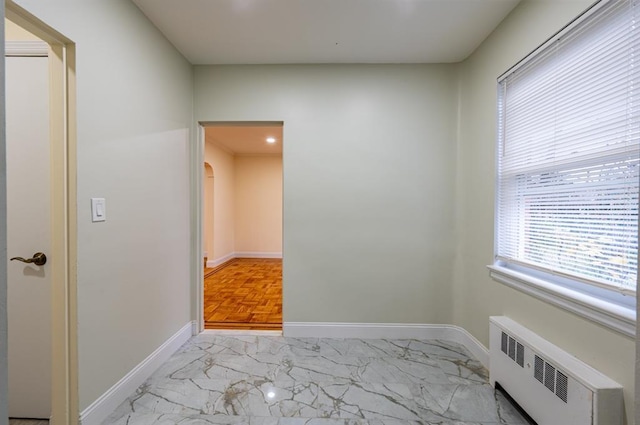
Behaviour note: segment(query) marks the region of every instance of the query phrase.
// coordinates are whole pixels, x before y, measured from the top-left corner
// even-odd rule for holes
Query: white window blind
[[[498,105],[498,163],[496,261],[537,270],[625,293],[635,293],[637,280],[639,163],[640,141],[640,38],[637,23],[639,5],[637,0],[612,0],[602,4],[582,20],[559,34],[499,80]]]

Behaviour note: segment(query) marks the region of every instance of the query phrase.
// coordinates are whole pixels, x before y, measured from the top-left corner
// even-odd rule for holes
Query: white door
[[[7,149],[7,254],[9,258],[16,257],[31,258],[35,252],[43,252],[49,257],[54,254],[50,252],[50,175],[48,57],[6,57],[6,127]],[[49,419],[51,411],[51,296],[50,263],[40,266],[9,260],[7,297],[8,319],[8,379],[9,417]]]

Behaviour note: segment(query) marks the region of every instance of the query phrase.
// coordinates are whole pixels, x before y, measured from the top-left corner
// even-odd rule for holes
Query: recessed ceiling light
[[[266,142],[272,144],[276,142],[276,139],[272,137],[268,137],[266,140]]]

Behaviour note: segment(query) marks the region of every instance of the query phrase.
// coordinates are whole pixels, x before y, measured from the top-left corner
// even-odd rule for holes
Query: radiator
[[[517,402],[538,425],[621,425],[623,416],[623,395],[621,385],[514,321],[504,316],[490,317],[490,381],[493,386],[497,383]]]

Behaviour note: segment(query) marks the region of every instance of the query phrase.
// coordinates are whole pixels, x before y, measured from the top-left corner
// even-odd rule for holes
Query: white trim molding
[[[5,56],[35,57],[47,57],[49,52],[49,46],[46,42],[34,40],[32,41],[9,41],[5,41]]]
[[[491,278],[498,282],[534,297],[538,299],[592,321],[629,337],[636,337],[636,310],[623,306],[580,292],[516,271],[495,265],[489,266]]]
[[[207,267],[212,268],[216,267],[226,262],[236,258],[267,258],[282,259],[282,252],[234,252],[219,258],[207,261]]]
[[[224,256],[220,257],[216,259],[208,260],[207,263],[207,267],[209,268],[213,268],[218,266],[230,260],[235,258],[234,253],[231,253]]]
[[[128,373],[94,402],[80,413],[80,425],[99,425],[123,402],[142,384],[150,377],[153,372],[157,369],[165,362],[192,336],[193,322],[189,322]]]
[[[462,345],[479,361],[487,368],[489,367],[489,350],[466,330],[455,325],[439,324],[415,324],[393,323],[351,323],[329,322],[284,322],[283,327],[283,333],[285,337],[345,338],[378,339],[382,338],[395,339],[434,339],[458,343]]]
[[[277,259],[282,258],[282,252],[237,252],[234,254],[235,258],[273,258]]]

